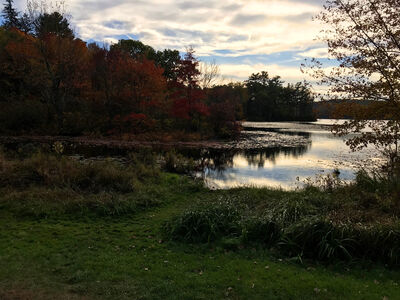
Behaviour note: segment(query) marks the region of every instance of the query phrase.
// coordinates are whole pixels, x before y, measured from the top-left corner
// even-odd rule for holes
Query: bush
[[[238,236],[241,232],[239,221],[240,221],[240,214],[239,209],[235,203],[227,201],[221,201],[216,203],[200,204],[194,208],[186,211],[179,216],[167,223],[164,227],[164,231],[168,237],[177,240],[182,240],[188,242],[209,242],[214,241],[224,236]]]
[[[362,211],[375,212],[377,218],[380,214],[388,214],[399,217],[400,213],[400,176],[389,176],[389,174],[382,172],[367,172],[361,169],[356,175],[356,179],[353,183],[338,187],[332,193],[343,199],[345,198],[350,199],[353,204],[358,206],[359,212],[361,205]]]
[[[63,125],[61,134],[63,135],[72,136],[78,136],[83,135],[86,130],[87,132],[89,128],[93,129],[88,126],[87,121],[90,116],[89,112],[82,113],[80,112],[66,112],[63,117],[64,117],[63,121]]]
[[[331,260],[338,259],[347,260],[353,258],[352,254],[356,246],[356,241],[352,239],[345,227],[340,228],[335,226],[330,222],[314,217],[295,224],[286,228],[283,233],[281,239],[278,244],[280,250],[289,256],[297,256],[311,258],[321,260]]]
[[[241,224],[242,226],[242,237],[243,242],[248,243],[260,243],[264,245],[273,245],[280,239],[281,233],[281,228],[279,224],[275,221],[267,217],[250,217],[243,220]]]

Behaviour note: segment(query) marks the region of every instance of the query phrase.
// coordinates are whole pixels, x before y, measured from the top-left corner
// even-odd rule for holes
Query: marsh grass
[[[170,176],[162,174],[150,156],[146,157],[135,154],[130,155],[124,164],[114,160],[106,159],[102,161],[80,160],[70,157],[60,155],[38,152],[29,157],[21,158],[10,157],[0,150],[0,208],[5,209],[20,217],[26,217],[45,218],[58,215],[66,214],[78,216],[88,215],[109,216],[122,215],[134,213],[140,210],[158,205],[166,198],[160,195],[168,196],[170,192],[169,185]]]
[[[400,224],[398,211],[394,210],[395,201],[380,196],[382,189],[390,190],[375,178],[370,177],[366,174],[359,174],[355,183],[351,185],[337,186],[329,191],[312,186],[300,191],[290,192],[262,189],[239,189],[225,194],[217,200],[200,201],[181,214],[173,218],[164,225],[164,232],[168,238],[189,243],[196,242],[219,242],[233,239],[243,246],[257,245],[266,248],[274,248],[279,254],[289,257],[307,258],[328,262],[339,261],[366,260],[377,261],[395,266],[400,266]],[[367,194],[371,198],[364,198]]]
[[[21,188],[31,186],[40,186],[64,188],[70,188],[74,190],[97,193],[106,191],[113,192],[127,193],[135,191],[135,186],[146,179],[156,179],[159,175],[159,171],[151,165],[145,165],[136,160],[134,163],[126,165],[113,161],[79,161],[70,157],[47,154],[39,152],[30,157],[19,160],[7,160],[4,153],[0,159],[0,187],[10,187]]]

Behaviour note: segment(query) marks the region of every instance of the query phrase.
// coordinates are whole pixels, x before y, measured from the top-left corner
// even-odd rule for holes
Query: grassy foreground
[[[194,203],[205,202],[226,197],[265,199],[295,198],[302,193],[247,189],[228,191],[209,191],[186,177],[158,172],[154,169],[124,168],[125,172],[121,173],[115,164],[78,164],[69,160],[59,160],[40,155],[31,159],[16,163],[3,157],[0,163],[0,299],[244,299],[400,299],[400,271],[374,263],[361,263],[337,262],[325,265],[305,260],[301,262],[280,256],[262,245],[243,244],[234,249],[225,243],[217,241],[206,243],[177,242],[166,240],[165,224],[169,224],[193,208]],[[152,180],[144,179],[151,175]]]

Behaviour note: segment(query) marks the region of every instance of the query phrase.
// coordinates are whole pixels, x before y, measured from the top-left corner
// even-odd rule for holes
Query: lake
[[[203,179],[206,185],[212,189],[227,189],[248,186],[293,189],[302,186],[307,179],[315,180],[316,178],[330,174],[337,168],[340,172],[340,178],[345,181],[352,181],[355,177],[355,172],[361,168],[368,168],[382,163],[383,159],[377,150],[370,148],[355,152],[350,151],[343,138],[335,136],[331,133],[331,125],[344,120],[319,120],[313,123],[287,122],[246,122],[242,124],[244,129],[238,139],[233,141],[211,141],[188,143],[148,143],[113,140],[98,140],[66,138],[62,141],[64,149],[64,154],[73,156],[80,160],[112,158],[124,163],[128,154],[144,147],[162,155],[172,150],[194,160],[197,172],[196,176]],[[28,141],[16,138],[10,138],[3,143],[11,149],[20,151],[21,146],[29,150],[31,145],[42,144],[47,149],[54,144],[53,140],[34,140]]]
[[[352,181],[355,177],[355,172],[361,168],[367,168],[376,163],[381,163],[382,159],[379,152],[372,148],[365,149],[358,152],[352,152],[345,143],[345,139],[333,135],[330,131],[330,127],[338,120],[319,120],[313,123],[283,122],[265,123],[257,123],[249,122],[243,123],[244,130],[238,144],[242,145],[240,150],[233,151],[229,153],[225,152],[211,156],[210,162],[204,169],[202,175],[207,186],[213,189],[226,189],[245,186],[268,187],[291,189],[302,186],[307,178],[314,179],[318,176],[330,174],[337,168],[340,172],[340,178],[345,181]]]

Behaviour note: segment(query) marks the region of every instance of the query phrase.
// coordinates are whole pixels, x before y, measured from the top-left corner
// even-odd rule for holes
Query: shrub
[[[281,235],[281,226],[277,222],[273,220],[269,217],[250,217],[245,219],[241,221],[242,231],[242,237],[243,242],[248,243],[260,243],[266,245],[273,245],[280,239]]]
[[[336,227],[330,222],[316,218],[311,218],[285,228],[283,235],[278,244],[280,249],[289,256],[298,256],[311,258],[321,260],[327,260],[340,259],[347,260],[353,258],[352,254],[356,248],[356,240],[352,239],[346,227]]]
[[[188,242],[209,242],[214,241],[224,236],[236,236],[240,235],[241,231],[239,223],[240,219],[240,210],[235,203],[227,201],[219,201],[215,203],[200,204],[194,208],[186,211],[179,216],[173,219],[164,226],[164,231],[169,238],[176,240],[182,240]]]
[[[361,170],[357,174],[355,182],[353,186],[353,193],[360,201],[364,207],[377,206],[392,212],[398,215],[400,214],[400,176],[395,174],[390,175],[376,172],[371,173]]]

